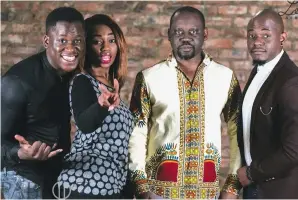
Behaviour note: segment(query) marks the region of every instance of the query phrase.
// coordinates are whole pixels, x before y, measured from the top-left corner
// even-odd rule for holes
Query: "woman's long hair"
[[[92,35],[94,28],[98,25],[105,25],[109,27],[112,31],[115,37],[116,42],[118,49],[116,57],[114,62],[111,66],[109,71],[109,75],[111,83],[113,83],[113,78],[117,79],[119,83],[119,89],[123,86],[127,72],[127,45],[122,31],[116,22],[110,17],[106,15],[102,14],[96,14],[89,18],[85,19],[86,35],[86,52],[85,63],[83,69],[83,71],[88,71],[86,72],[90,73],[91,67],[90,58],[88,58],[88,52],[89,46],[87,45],[91,45]]]

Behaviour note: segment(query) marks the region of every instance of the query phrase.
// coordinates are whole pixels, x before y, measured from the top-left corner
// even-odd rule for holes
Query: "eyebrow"
[[[66,34],[62,33],[64,34],[59,34],[58,37],[62,37],[60,36],[65,37],[68,35]],[[74,37],[83,37],[83,36],[79,34]]]
[[[101,37],[103,36],[99,34],[95,34],[92,36],[97,37]],[[111,32],[109,33],[107,34],[109,35],[113,35],[111,36],[115,35]]]
[[[198,27],[191,27],[188,29],[201,29]],[[172,29],[184,29],[180,27],[179,27],[175,27]]]
[[[267,28],[263,28],[260,30],[265,31],[269,31],[271,30]],[[255,30],[253,29],[248,29],[248,32],[253,31]]]

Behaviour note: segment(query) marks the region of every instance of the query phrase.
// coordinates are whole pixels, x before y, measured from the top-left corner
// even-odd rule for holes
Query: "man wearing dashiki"
[[[136,126],[132,134],[129,145],[129,158],[131,174],[131,179],[136,185],[136,194],[137,198],[155,199],[160,198],[183,199],[203,199],[222,198],[237,198],[241,186],[238,181],[236,172],[240,165],[240,155],[237,143],[237,124],[238,102],[241,92],[238,82],[232,71],[228,68],[215,62],[207,53],[202,50],[202,46],[208,35],[203,14],[197,9],[190,7],[182,7],[175,11],[171,17],[168,37],[172,47],[173,56],[153,66],[138,73],[136,79],[131,101],[131,108],[136,118]],[[221,161],[221,113],[228,125],[228,132],[230,139],[230,168],[229,173],[221,192],[219,186],[219,172]]]

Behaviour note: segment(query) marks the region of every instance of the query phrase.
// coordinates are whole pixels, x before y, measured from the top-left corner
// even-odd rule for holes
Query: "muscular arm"
[[[5,163],[9,163],[14,164],[19,160],[17,152],[19,148],[19,143],[14,139],[14,135],[19,134],[20,128],[23,123],[25,123],[26,102],[26,94],[23,86],[20,80],[15,76],[3,76],[1,82],[1,161]]]
[[[268,156],[262,159],[257,160],[253,160],[251,164],[251,176],[254,181],[263,181],[267,179],[287,172],[292,169],[298,165],[298,91],[298,77],[289,80],[281,89],[281,93],[279,96],[279,112],[280,122],[282,123],[280,136],[281,140],[281,146],[275,153]]]
[[[149,96],[144,78],[142,72],[137,75],[132,95],[130,108],[133,113],[135,117],[136,126],[135,127],[130,138],[129,145],[128,150],[129,148],[129,168],[131,172],[131,179],[136,185],[136,191],[137,195],[149,191],[147,183],[147,176],[145,170],[146,161],[145,163],[147,148],[148,120],[151,110]]]
[[[98,102],[96,94],[90,81],[85,75],[81,75],[76,77],[75,78],[73,84],[71,93],[72,107],[75,121],[80,130],[85,133],[89,133],[95,131],[102,123],[102,122],[109,112],[106,108],[101,107]]]

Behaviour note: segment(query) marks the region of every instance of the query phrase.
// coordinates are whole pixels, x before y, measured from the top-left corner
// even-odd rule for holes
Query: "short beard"
[[[268,61],[257,60],[253,60],[253,66],[263,65]]]
[[[178,50],[177,54],[178,52],[178,57],[182,59],[183,60],[189,60],[195,57],[195,53],[194,48],[191,54],[184,55],[180,54],[182,53]]]

